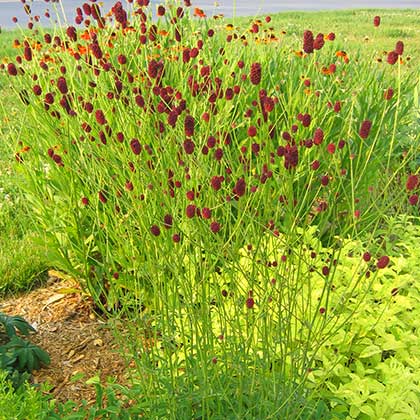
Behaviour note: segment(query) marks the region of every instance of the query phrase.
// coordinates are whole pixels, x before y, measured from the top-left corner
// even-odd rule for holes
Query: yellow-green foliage
[[[366,420],[371,419],[397,420],[418,418],[420,411],[420,360],[419,337],[420,315],[420,289],[418,281],[420,270],[418,263],[420,256],[420,251],[417,245],[420,235],[419,221],[414,219],[410,224],[402,218],[394,222],[393,255],[389,266],[379,272],[366,297],[356,311],[356,302],[350,298],[344,307],[345,311],[352,316],[342,328],[329,338],[316,357],[315,367],[309,376],[310,381],[315,385],[322,383],[322,394],[332,401],[333,413],[345,415],[341,418]],[[341,259],[342,265],[351,268],[356,262],[354,256]]]

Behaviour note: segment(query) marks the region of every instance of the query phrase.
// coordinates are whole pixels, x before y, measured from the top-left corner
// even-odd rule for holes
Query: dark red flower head
[[[52,93],[47,93],[45,96],[45,103],[50,105],[54,103],[54,97]]]
[[[106,195],[104,191],[99,191],[98,193],[98,197],[101,202],[105,204],[106,202],[107,204],[107,199]]]
[[[409,197],[409,201],[410,205],[414,205],[413,206],[417,205],[418,201],[419,201],[419,198],[418,194],[414,194]]]
[[[314,48],[314,39],[313,34],[311,31],[307,30],[304,32],[303,39],[303,51],[308,54],[313,52]]]
[[[234,189],[233,187],[233,192],[237,197],[241,197],[245,194],[246,190],[246,183],[244,179],[242,178],[240,178],[236,183]]]
[[[167,120],[168,124],[172,127],[175,127],[178,117],[178,114],[176,110],[172,110],[168,115]]]
[[[188,137],[192,137],[194,134],[194,123],[195,125],[194,118],[190,115],[185,116],[184,125],[185,135]]]
[[[122,65],[126,64],[127,60],[126,56],[122,54],[121,54],[119,55],[118,55],[117,59],[118,63]]]
[[[193,153],[195,148],[195,143],[190,139],[186,139],[183,144],[183,146],[185,153],[189,155]]]
[[[250,297],[246,300],[246,307],[249,309],[253,309],[253,308],[255,304],[254,298]]]
[[[311,168],[314,170],[317,170],[320,166],[320,162],[318,160],[314,160],[311,164]]]
[[[89,16],[91,15],[91,8],[89,4],[88,3],[84,3],[82,6],[83,10],[84,13]]]
[[[215,160],[219,161],[223,158],[223,154],[224,154],[222,149],[221,148],[217,148],[214,153],[214,156]]]
[[[205,207],[201,210],[201,214],[204,219],[210,219],[212,214],[212,212],[210,208],[206,207]]]
[[[77,41],[77,32],[75,28],[76,27],[70,26],[68,28],[67,26],[66,32],[67,36],[73,41]]]
[[[17,69],[14,63],[8,63],[7,68],[8,74],[12,76],[16,76],[17,74]]]
[[[340,101],[336,101],[334,105],[334,112],[338,113],[339,111],[340,113],[341,107],[341,103]]]
[[[359,132],[359,134],[361,138],[366,139],[369,135],[371,128],[372,124],[371,121],[367,120],[366,120],[362,122]]]
[[[319,50],[323,47],[325,42],[324,40],[324,36],[322,33],[318,33],[313,43],[313,49],[318,50]]]
[[[378,27],[380,24],[381,20],[380,16],[375,16],[373,20],[373,23],[375,27]]]
[[[134,186],[132,182],[128,180],[127,180],[125,184],[125,187],[127,191],[132,191],[134,188]]]
[[[210,225],[210,228],[213,233],[218,233],[220,231],[220,227],[221,227],[219,223],[217,221],[213,221]]]
[[[388,100],[392,99],[394,92],[395,91],[391,88],[389,88],[385,91],[384,96],[384,97],[387,101]]]
[[[98,43],[97,42],[93,42],[89,47],[93,55],[99,60],[103,57],[103,53]]]
[[[376,265],[378,269],[382,269],[386,267],[387,267],[388,263],[389,265],[390,260],[388,256],[383,256],[379,258]]]
[[[311,115],[309,114],[304,114],[301,118],[302,125],[305,127],[309,127],[311,123]]]
[[[161,232],[160,233],[160,228],[156,225],[152,225],[150,229],[151,233],[155,236],[159,236]]]
[[[403,54],[404,48],[404,43],[401,41],[397,41],[395,48],[395,52],[400,56]]]
[[[111,10],[115,17],[115,20],[121,24],[123,28],[127,28],[127,13],[124,9],[120,0],[111,8]]]
[[[103,125],[107,122],[104,114],[102,110],[99,110],[95,111],[95,117],[98,124]]]
[[[142,148],[140,143],[138,139],[134,138],[130,141],[130,146],[132,150],[132,151],[135,155],[139,155],[141,152]]]
[[[290,170],[296,167],[298,163],[299,158],[298,149],[296,145],[289,145],[288,143],[285,147],[284,152],[284,165],[285,169]]]
[[[40,86],[38,85],[34,85],[33,87],[33,91],[36,96],[40,96],[42,94],[42,90]]]
[[[247,133],[249,137],[253,137],[256,136],[257,132],[257,130],[255,126],[250,126],[247,131]]]
[[[392,65],[394,65],[398,60],[398,53],[396,51],[392,51],[388,53],[387,58],[387,62]]]
[[[211,180],[211,187],[216,191],[220,190],[222,181],[221,177],[217,176],[213,176]]]
[[[329,178],[328,175],[323,175],[321,178],[321,183],[323,186],[327,186],[329,182]]]
[[[26,61],[31,61],[32,59],[32,50],[30,46],[28,45],[26,45],[24,49],[24,57]]]
[[[153,79],[157,77],[159,68],[158,62],[155,60],[151,60],[148,65],[148,73],[149,77]]]
[[[333,154],[335,153],[336,148],[335,144],[331,143],[330,142],[327,146],[327,152],[332,155]]]
[[[406,183],[406,187],[408,191],[411,191],[415,189],[419,184],[419,177],[416,175],[410,175],[407,180]]]
[[[250,71],[250,80],[252,84],[257,85],[261,82],[261,65],[258,63],[252,63]]]
[[[186,208],[186,216],[189,218],[193,218],[195,216],[197,207],[193,204],[189,204]]]
[[[324,138],[324,134],[322,129],[321,128],[317,128],[314,133],[313,142],[316,145],[320,145],[322,142]]]

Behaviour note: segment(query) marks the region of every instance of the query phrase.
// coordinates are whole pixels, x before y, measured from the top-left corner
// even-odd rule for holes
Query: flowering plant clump
[[[106,14],[97,3],[86,3],[78,9],[75,24],[53,31],[39,27],[17,44],[22,52],[3,66],[29,118],[20,149],[16,151],[16,165],[26,178],[24,189],[40,227],[51,241],[51,262],[73,273],[103,311],[143,309],[151,316],[155,335],[167,343],[162,347],[167,359],[182,367],[170,373],[175,379],[195,363],[195,357],[209,358],[208,374],[230,360],[240,348],[267,367],[275,359],[284,362],[275,372],[304,378],[313,360],[310,347],[323,345],[315,338],[328,327],[331,313],[339,318],[341,305],[331,310],[330,289],[340,263],[341,241],[349,235],[372,242],[374,227],[383,223],[388,210],[399,210],[403,201],[410,212],[418,213],[416,168],[407,181],[405,170],[416,151],[414,146],[400,150],[400,127],[414,123],[409,100],[414,78],[397,59],[398,74],[393,67],[354,59],[336,46],[336,34],[303,32],[303,45],[286,45],[273,29],[263,30],[263,21],[252,21],[247,32],[231,26],[225,34],[223,19],[210,20],[201,9],[190,10],[190,3],[159,5],[154,19],[149,1],[139,0],[127,7],[118,1]],[[372,272],[386,269],[393,261],[378,251]],[[311,282],[320,277],[324,280],[316,301],[311,300]],[[355,273],[356,283],[345,284],[345,290],[359,287],[361,276]],[[331,248],[331,256],[316,256],[321,247]],[[397,43],[394,53],[400,58],[404,47]],[[307,231],[318,240],[303,239]],[[406,187],[394,191],[394,186],[402,182]],[[214,341],[221,334],[229,340]]]

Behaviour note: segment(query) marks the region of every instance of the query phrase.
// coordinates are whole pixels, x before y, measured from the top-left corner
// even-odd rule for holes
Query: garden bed
[[[50,391],[54,398],[61,402],[65,402],[71,399],[77,403],[85,400],[89,403],[95,403],[95,389],[93,385],[87,385],[86,380],[98,374],[103,381],[110,376],[120,383],[125,383],[125,363],[118,351],[118,347],[108,326],[94,314],[92,301],[83,295],[79,286],[70,278],[62,275],[58,272],[50,270],[47,284],[43,287],[21,295],[7,299],[0,303],[1,310],[10,315],[21,315],[38,331],[29,338],[34,343],[47,351],[51,359],[51,364],[33,373],[32,378],[33,383],[38,384],[46,382],[52,387]]]

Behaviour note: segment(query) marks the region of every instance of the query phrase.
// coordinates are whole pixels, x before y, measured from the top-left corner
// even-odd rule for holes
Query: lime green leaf
[[[371,345],[363,349],[359,356],[361,358],[367,358],[382,352],[382,351],[378,346],[374,345]]]

